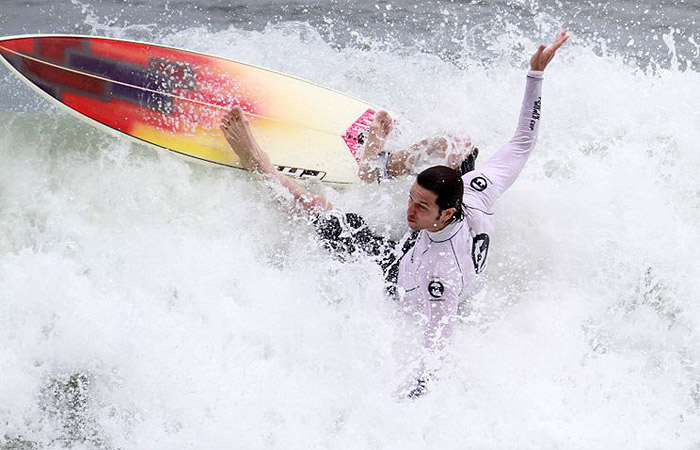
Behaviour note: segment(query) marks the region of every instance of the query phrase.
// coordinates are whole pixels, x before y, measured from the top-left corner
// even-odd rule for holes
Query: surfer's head
[[[454,221],[459,221],[463,219],[462,201],[464,188],[460,174],[455,170],[445,166],[433,166],[420,173],[410,190],[407,214],[407,220],[410,228],[415,231],[426,229],[430,231],[438,231]]]

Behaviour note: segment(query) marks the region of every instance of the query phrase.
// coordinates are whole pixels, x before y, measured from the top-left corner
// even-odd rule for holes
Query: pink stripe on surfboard
[[[371,109],[367,109],[346,131],[343,137],[343,139],[358,164],[359,164],[361,158],[359,152],[367,137],[366,131],[374,120],[375,110]]]

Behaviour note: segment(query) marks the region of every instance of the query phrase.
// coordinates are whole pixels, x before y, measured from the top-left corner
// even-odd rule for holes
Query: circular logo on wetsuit
[[[444,285],[438,280],[434,280],[429,283],[428,288],[429,293],[432,297],[436,299],[440,299],[443,296],[444,292]]]
[[[480,192],[484,191],[487,187],[488,185],[487,181],[484,177],[480,176],[475,178],[470,182],[470,186],[475,190],[479,192]]]

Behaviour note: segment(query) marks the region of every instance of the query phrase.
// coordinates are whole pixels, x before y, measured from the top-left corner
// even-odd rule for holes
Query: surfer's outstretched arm
[[[384,177],[392,178],[411,174],[416,175],[418,167],[426,164],[418,164],[419,159],[427,159],[436,165],[441,164],[457,169],[465,158],[471,153],[473,146],[469,137],[464,133],[448,133],[427,138],[407,148],[384,153],[386,139],[393,129],[393,119],[386,110],[379,110],[368,130],[367,139],[359,166],[358,175],[361,180],[367,183],[373,183]]]
[[[569,38],[568,31],[564,29],[549,46],[542,43],[530,60],[530,70],[527,76],[527,83],[516,130],[512,138],[489,158],[486,163],[475,170],[464,175],[463,179],[465,184],[465,196],[478,197],[483,203],[483,207],[490,209],[500,195],[511,186],[522,170],[537,141],[541,110],[541,95],[543,72],[558,50]],[[464,201],[469,205],[473,202]]]
[[[332,209],[332,206],[324,197],[312,194],[302,185],[294,180],[279,173],[271,163],[269,158],[265,151],[259,146],[251,132],[248,122],[243,112],[238,106],[225,115],[222,121],[221,128],[229,145],[239,158],[244,169],[258,173],[274,184],[281,186],[289,192],[293,199],[292,206],[310,215],[314,216],[320,212]]]
[[[450,131],[451,132],[442,132],[423,139],[407,148],[391,152],[387,161],[387,176],[394,177],[411,174],[416,175],[423,169],[433,165],[442,165],[459,170],[462,163],[472,155],[476,156],[476,150],[471,141],[471,137],[467,133]]]
[[[450,132],[440,133],[422,140],[406,148],[385,152],[385,141],[393,128],[393,120],[387,111],[382,110],[377,113],[373,122],[369,127],[367,140],[359,167],[358,175],[361,180],[367,183],[372,183],[380,180],[384,177],[393,178],[405,175],[417,175],[421,168],[426,168],[432,165],[445,165],[454,169],[459,169],[462,163],[474,153],[475,149],[471,142],[471,137],[463,132]]]

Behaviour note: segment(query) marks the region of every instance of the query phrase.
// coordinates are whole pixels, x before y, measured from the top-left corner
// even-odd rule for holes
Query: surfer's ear
[[[454,217],[457,210],[453,207],[451,207],[444,210],[441,210],[440,216],[440,220],[445,222],[443,223],[448,223],[452,221]]]

